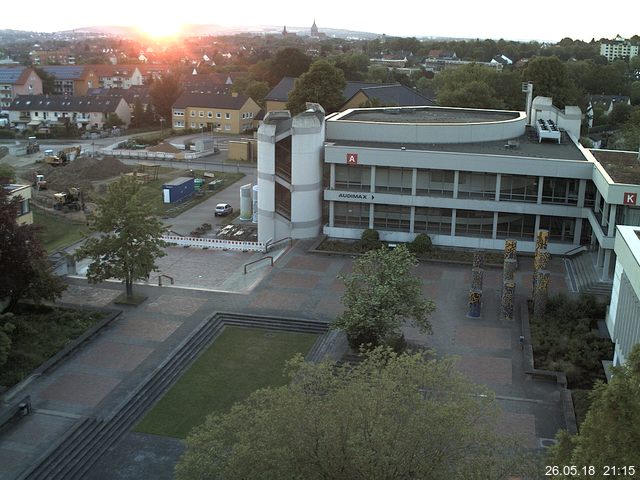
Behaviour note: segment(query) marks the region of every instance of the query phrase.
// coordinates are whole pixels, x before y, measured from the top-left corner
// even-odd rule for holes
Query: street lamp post
[[[163,134],[163,125],[165,121],[166,120],[162,117],[160,117],[159,120],[161,128],[161,137]]]

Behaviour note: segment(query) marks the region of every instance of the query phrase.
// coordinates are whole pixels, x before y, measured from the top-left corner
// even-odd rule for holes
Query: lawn
[[[282,374],[285,362],[299,352],[304,354],[309,351],[316,339],[317,335],[282,332],[271,332],[263,330],[234,327],[226,327],[222,333],[135,428],[135,431],[178,438],[185,438],[192,428],[202,423],[208,414],[214,412],[227,412],[235,402],[245,399],[252,392],[263,387],[284,385],[288,379]]]
[[[48,253],[54,252],[74,243],[80,240],[90,232],[84,223],[73,222],[64,216],[53,214],[41,209],[33,208],[34,224],[44,228],[37,233],[36,237],[40,240]]]
[[[169,181],[166,179],[160,179],[144,184],[142,188],[142,196],[145,201],[150,203],[152,207],[157,214],[164,217],[174,217],[195,206],[244,177],[244,173],[236,173],[214,172],[216,179],[223,180],[217,185],[215,190],[210,190],[203,188],[204,195],[195,195],[183,202],[171,204],[163,204],[162,185]],[[189,176],[189,171],[180,172],[176,171],[176,175],[172,178],[177,178],[181,176]],[[196,177],[201,176],[202,172],[194,171]]]

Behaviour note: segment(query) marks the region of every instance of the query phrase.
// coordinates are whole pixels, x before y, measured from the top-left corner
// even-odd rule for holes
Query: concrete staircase
[[[80,420],[56,443],[19,477],[19,480],[72,480],[84,478],[92,466],[106,451],[112,445],[132,428],[142,417],[164,394],[221,332],[226,325],[267,329],[272,330],[322,334],[327,331],[327,323],[317,321],[219,312],[204,322],[174,350],[173,354],[159,365],[156,369],[107,416]]]
[[[601,296],[610,297],[612,288],[612,282],[602,282],[600,276],[594,267],[593,256],[588,252],[584,252],[574,257],[564,259],[567,272],[572,283],[578,292]]]

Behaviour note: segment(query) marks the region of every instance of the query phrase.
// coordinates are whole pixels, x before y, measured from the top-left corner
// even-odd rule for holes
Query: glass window
[[[517,213],[499,213],[498,217],[497,232],[497,238],[509,238],[529,240],[534,240],[535,219],[535,215],[525,215]]]
[[[451,230],[452,210],[447,208],[437,208],[415,207],[414,233],[420,233],[424,232],[430,235],[432,234],[451,235]]]
[[[545,229],[549,230],[549,238],[554,241],[570,243],[573,241],[575,225],[575,218],[552,216],[544,216],[540,215],[540,229]]]
[[[343,226],[363,228],[368,228],[369,222],[369,216],[370,204],[366,203],[344,202],[334,202],[334,225],[339,226]]]
[[[202,111],[199,112],[199,117],[204,117],[204,112]]]
[[[586,184],[585,195],[585,201],[584,203],[585,207],[593,207],[595,204],[596,191],[596,187],[593,181],[587,180]]]
[[[442,170],[418,169],[417,174],[416,194],[426,196],[453,197],[454,175],[454,171],[450,170]]]
[[[208,113],[207,111],[207,116],[208,118],[212,118],[213,116],[213,114],[210,110]]]
[[[410,207],[397,205],[376,205],[374,207],[374,228],[384,230],[399,230],[409,232],[410,226]]]
[[[469,236],[491,238],[493,231],[493,220],[494,216],[493,212],[468,210],[458,209],[456,212],[456,223],[455,234],[458,236]]]
[[[501,175],[500,198],[501,201],[537,202],[538,186],[538,176],[511,175]]]
[[[225,115],[225,119],[231,119],[231,114],[228,112],[226,112]]]
[[[459,171],[458,198],[495,199],[496,181],[496,174],[492,174],[480,172],[471,172]]]
[[[413,168],[380,167],[376,167],[375,192],[393,192],[405,194],[411,194],[412,188],[412,184]]]
[[[195,117],[196,116],[195,113],[197,112],[193,111],[190,111],[190,115],[191,117]]]
[[[216,118],[219,119],[221,118],[221,112],[216,112]]]
[[[577,205],[578,197],[578,190],[579,180],[573,179],[562,178],[544,177],[543,188],[542,203],[555,204]]]
[[[371,167],[358,165],[354,166],[344,165],[335,165],[335,188],[343,190],[370,191]]]

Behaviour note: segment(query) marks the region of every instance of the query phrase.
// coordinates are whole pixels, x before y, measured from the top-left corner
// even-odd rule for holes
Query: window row
[[[374,190],[371,189],[372,168],[368,166],[335,165],[335,188],[340,190],[369,191],[384,193],[395,193],[411,195],[413,188],[413,168],[376,167],[374,176],[375,180]],[[415,194],[419,196],[433,196],[453,198],[455,186],[455,171],[449,170],[416,169]],[[458,175],[457,190],[457,198],[462,198],[496,200],[497,174],[476,172],[459,171]],[[539,188],[539,177],[533,176],[501,174],[498,200],[537,203]],[[541,200],[543,204],[577,205],[578,197],[579,179],[544,177]],[[592,192],[587,188],[587,194]]]
[[[535,232],[536,215],[513,213],[497,213],[497,219],[493,212],[458,209],[455,212],[455,235],[502,239],[509,238],[533,240]],[[425,232],[429,234],[451,235],[453,219],[453,210],[448,208],[415,207],[414,233]],[[411,221],[411,207],[396,205],[373,205],[373,228],[380,230],[402,231],[409,232]],[[357,228],[369,228],[370,204],[366,203],[334,202],[334,225]],[[573,241],[576,219],[566,217],[540,216],[539,228],[549,230],[551,240],[569,243]]]
[[[190,112],[190,116],[192,117],[196,117],[196,113],[198,114],[198,116],[202,118],[205,117],[205,111],[199,111],[197,113],[195,110],[191,110]],[[224,114],[224,118],[228,120],[231,119],[231,113],[227,112]],[[220,112],[215,112],[215,118],[220,119],[222,118],[222,113]],[[207,118],[213,118],[213,112],[209,110],[206,114]]]

